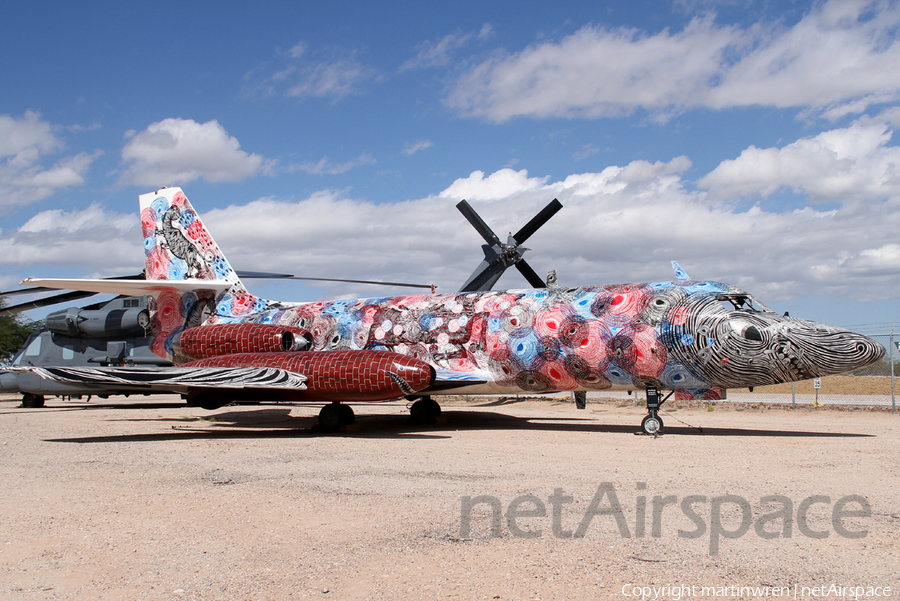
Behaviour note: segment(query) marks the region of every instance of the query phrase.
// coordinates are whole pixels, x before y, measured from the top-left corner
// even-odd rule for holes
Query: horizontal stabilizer
[[[169,290],[175,290],[182,293],[203,290],[209,290],[217,292],[229,289],[232,283],[222,280],[204,280],[196,279],[174,280],[138,280],[116,279],[53,279],[27,278],[20,285],[30,285],[53,289],[82,291],[86,292],[120,294],[131,296],[139,296],[148,295],[156,297],[163,292]]]

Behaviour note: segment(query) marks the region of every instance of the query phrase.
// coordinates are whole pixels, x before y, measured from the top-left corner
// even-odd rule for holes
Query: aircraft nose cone
[[[885,355],[885,350],[883,346],[877,342],[863,335],[848,332],[849,335],[853,337],[854,341],[854,349],[858,365],[853,369],[858,369],[867,366],[880,360]]]
[[[882,358],[885,351],[882,345],[870,338],[851,331],[807,321],[802,327],[793,326],[788,336],[791,343],[796,345],[800,351],[809,374],[807,377],[817,377],[852,372],[867,366]]]

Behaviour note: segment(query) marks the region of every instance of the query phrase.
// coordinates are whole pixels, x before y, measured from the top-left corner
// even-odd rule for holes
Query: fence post
[[[795,382],[792,382],[792,409],[796,409],[796,399],[795,386]]]
[[[892,327],[891,333],[889,337],[889,345],[888,350],[889,360],[891,368],[891,380],[892,414],[896,414],[895,384],[894,363],[893,357],[894,347],[893,336],[896,323]]]

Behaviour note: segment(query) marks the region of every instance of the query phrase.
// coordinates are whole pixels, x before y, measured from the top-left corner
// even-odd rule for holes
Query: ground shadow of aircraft
[[[601,433],[627,435],[643,434],[638,427],[631,425],[598,423],[599,418],[579,417],[525,417],[480,409],[446,409],[443,414],[447,422],[424,425],[412,423],[408,414],[392,413],[368,413],[361,415],[351,431],[325,432],[319,430],[316,416],[290,416],[291,408],[281,406],[258,409],[254,411],[228,411],[209,416],[216,421],[204,421],[197,418],[123,418],[117,421],[170,424],[173,430],[156,433],[45,439],[50,442],[89,443],[132,442],[159,442],[202,439],[289,438],[315,438],[321,436],[341,436],[358,439],[451,439],[456,431],[502,431],[506,430]],[[849,438],[870,437],[874,435],[849,432],[707,427],[702,428],[683,426],[666,428],[666,436],[813,438]]]

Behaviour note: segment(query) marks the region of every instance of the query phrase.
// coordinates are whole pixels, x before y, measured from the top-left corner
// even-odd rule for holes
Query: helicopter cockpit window
[[[737,310],[756,313],[761,312],[772,312],[772,310],[749,295],[745,294],[720,294],[716,298],[728,312]]]
[[[41,352],[41,337],[36,337],[31,343],[26,350],[25,353],[26,356],[33,357],[39,356]]]

